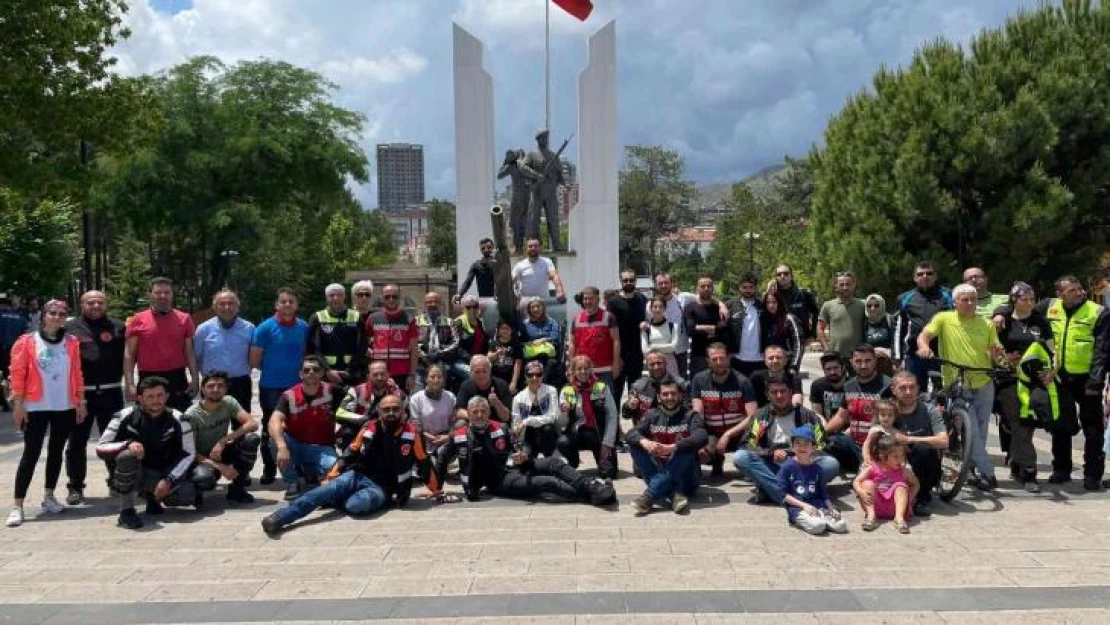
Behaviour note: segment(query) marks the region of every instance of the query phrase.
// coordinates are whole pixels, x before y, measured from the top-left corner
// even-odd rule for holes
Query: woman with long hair
[[[787,369],[791,371],[799,371],[805,347],[802,342],[799,323],[795,317],[788,312],[783,294],[778,289],[765,292],[763,299],[763,309],[760,315],[761,351],[770,346],[780,346],[787,352]]]

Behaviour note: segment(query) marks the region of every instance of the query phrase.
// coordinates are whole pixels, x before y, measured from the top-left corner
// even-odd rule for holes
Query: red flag
[[[581,21],[585,21],[590,14],[593,8],[591,0],[551,0],[557,5],[567,12]]]

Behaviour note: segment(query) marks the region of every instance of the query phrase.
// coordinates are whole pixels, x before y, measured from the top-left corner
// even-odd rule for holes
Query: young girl
[[[863,447],[864,465],[872,465],[873,447],[880,437],[884,435],[895,437],[899,432],[894,425],[897,418],[897,412],[895,404],[888,400],[879,400],[872,405],[876,413],[875,423],[871,427]]]
[[[894,528],[900,533],[907,535],[910,531],[906,520],[913,514],[908,502],[914,500],[920,485],[912,470],[906,467],[906,448],[892,436],[882,435],[876,443],[873,452],[874,463],[867,466],[853,482],[853,488],[865,513],[862,529],[867,532],[876,529],[878,519],[893,519]]]

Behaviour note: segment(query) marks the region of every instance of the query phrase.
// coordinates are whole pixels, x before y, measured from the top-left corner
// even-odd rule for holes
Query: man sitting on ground
[[[197,464],[195,472],[198,483],[214,486],[221,475],[230,482],[226,496],[229,501],[246,504],[252,503],[255,499],[246,489],[251,471],[256,461],[261,438],[258,433],[260,421],[243,409],[235,398],[227,394],[229,387],[228,373],[221,371],[212,371],[202,379],[202,399],[190,407],[181,420],[192,429]]]
[[[633,501],[633,508],[639,514],[647,514],[655,504],[670,501],[672,511],[682,513],[688,509],[689,499],[697,489],[701,476],[698,454],[709,439],[702,416],[683,405],[681,388],[676,380],[668,376],[659,383],[659,406],[651,409],[641,418],[637,426],[625,436],[636,467],[647,485],[647,490]]]
[[[318,357],[310,355],[303,358],[300,372],[301,382],[282,394],[271,417],[269,428],[271,443],[274,447],[277,464],[286,485],[285,500],[291,500],[299,496],[307,484],[314,484],[331,469],[337,460],[335,445],[335,423],[332,412],[333,390],[331,384],[321,381],[325,368]]]

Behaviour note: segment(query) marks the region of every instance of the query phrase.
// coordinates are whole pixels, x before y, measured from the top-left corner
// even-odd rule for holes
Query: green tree
[[[1094,6],[1087,0],[1064,0],[1062,4],[1015,15],[1001,28],[984,32],[973,40],[968,51],[941,40],[928,45],[902,70],[881,69],[873,79],[873,91],[857,94],[827,126],[824,146],[810,155],[816,181],[812,210],[812,234],[817,253],[819,275],[827,282],[835,270],[850,267],[860,276],[862,289],[893,292],[906,285],[914,260],[928,257],[938,264],[943,281],[955,282],[966,265],[983,265],[1000,287],[1018,278],[1046,287],[1057,274],[1088,272],[1106,246],[1110,207],[1110,90],[1110,64],[1090,60],[1110,58],[1110,2]]]
[[[20,294],[34,294],[42,296],[61,296],[69,292],[69,282],[73,277],[76,243],[72,206],[64,202],[30,200],[9,189],[0,187],[0,246],[0,286]]]
[[[620,251],[622,266],[631,266],[644,274],[660,270],[658,240],[694,224],[695,216],[690,204],[695,192],[694,184],[683,178],[685,164],[682,158],[677,152],[657,146],[625,146],[625,162],[619,176]]]
[[[434,266],[453,267],[457,265],[456,233],[455,218],[455,206],[451,203],[439,200],[432,200],[428,205],[428,230],[427,243],[429,250],[429,265]]]

